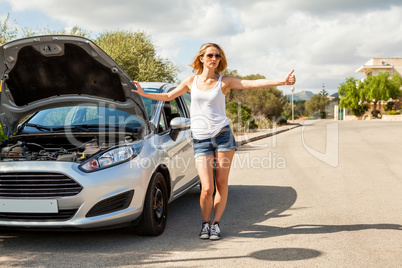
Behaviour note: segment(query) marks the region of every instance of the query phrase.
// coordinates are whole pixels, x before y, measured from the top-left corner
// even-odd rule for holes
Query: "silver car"
[[[104,51],[85,38],[73,36],[37,36],[9,42],[1,47],[0,56],[1,97],[0,118],[2,128],[8,139],[0,142],[0,228],[52,229],[56,228],[77,229],[116,227],[126,225],[136,226],[138,232],[145,235],[160,235],[166,226],[169,203],[199,183],[193,156],[189,109],[190,102],[189,93],[169,102],[161,102],[143,98],[131,91],[135,86],[130,78]],[[144,90],[150,92],[167,92],[175,88],[173,84],[155,83],[141,83]]]

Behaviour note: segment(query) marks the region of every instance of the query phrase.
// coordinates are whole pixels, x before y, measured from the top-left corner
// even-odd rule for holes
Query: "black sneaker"
[[[199,237],[202,239],[206,239],[210,238],[210,226],[209,222],[203,222],[202,224],[202,228],[200,232]]]
[[[214,240],[219,240],[221,237],[221,233],[219,225],[219,222],[214,222],[214,223],[210,225],[210,234],[209,239]]]

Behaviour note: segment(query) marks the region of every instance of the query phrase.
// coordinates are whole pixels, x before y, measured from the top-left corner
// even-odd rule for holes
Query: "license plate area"
[[[58,213],[58,207],[56,199],[36,200],[28,199],[20,200],[4,199],[0,199],[0,212],[7,213]]]

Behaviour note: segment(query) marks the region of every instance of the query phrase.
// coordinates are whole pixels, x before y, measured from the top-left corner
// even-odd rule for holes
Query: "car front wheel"
[[[151,236],[155,236],[159,235],[163,232],[166,225],[167,220],[167,216],[168,194],[166,182],[164,177],[161,173],[157,172],[152,176],[150,183],[148,187],[144,205],[143,211],[140,222],[136,228],[137,233],[143,235]]]

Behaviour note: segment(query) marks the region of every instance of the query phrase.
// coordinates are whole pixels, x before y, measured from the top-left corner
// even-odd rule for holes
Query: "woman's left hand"
[[[144,94],[144,92],[141,86],[138,81],[133,81],[134,85],[135,83],[136,89],[137,90],[131,90],[131,91],[136,93],[140,95],[141,96],[145,95]]]
[[[285,80],[285,85],[294,85],[296,81],[295,75],[293,75],[294,71],[293,69],[288,75]]]

